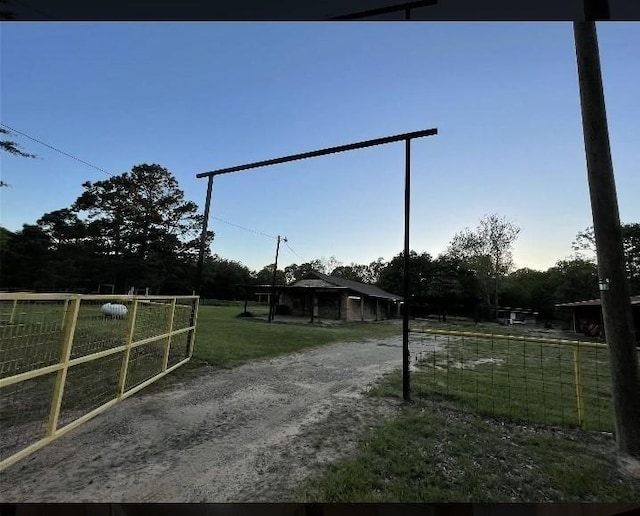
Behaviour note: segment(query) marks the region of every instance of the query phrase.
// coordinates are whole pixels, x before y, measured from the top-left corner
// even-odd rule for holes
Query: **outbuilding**
[[[385,291],[374,285],[345,279],[316,272],[312,272],[307,278],[297,281],[290,286],[278,286],[277,307],[276,312],[304,318],[309,318],[312,322],[316,319],[326,319],[350,321],[376,321],[390,318],[398,315],[403,297]]]
[[[604,329],[602,309],[600,299],[592,299],[576,302],[557,304],[555,306],[561,309],[567,309],[571,311],[571,327],[574,332],[595,337],[604,336]],[[636,337],[640,343],[640,295],[630,297],[634,324],[636,331]]]
[[[508,325],[523,324],[535,325],[537,321],[538,312],[528,309],[505,307],[499,307],[497,313],[500,324]]]

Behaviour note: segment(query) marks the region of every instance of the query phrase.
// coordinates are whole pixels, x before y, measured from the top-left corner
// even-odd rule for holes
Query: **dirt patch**
[[[162,391],[141,392],[2,472],[2,502],[209,502],[286,501],[299,483],[318,467],[352,452],[363,432],[395,414],[399,407],[398,401],[363,397],[364,392],[384,374],[401,365],[401,337],[332,345],[226,370],[203,366],[195,377],[191,370],[183,382],[172,382]]]

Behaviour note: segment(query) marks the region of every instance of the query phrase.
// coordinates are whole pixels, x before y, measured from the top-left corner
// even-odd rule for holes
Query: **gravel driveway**
[[[352,451],[363,431],[382,422],[400,409],[400,401],[363,397],[363,392],[386,372],[401,365],[401,340],[400,336],[380,340],[334,344],[226,370],[202,367],[201,374],[182,383],[177,382],[158,392],[133,396],[1,473],[0,487],[2,502],[208,502],[287,501],[300,481],[323,465]]]

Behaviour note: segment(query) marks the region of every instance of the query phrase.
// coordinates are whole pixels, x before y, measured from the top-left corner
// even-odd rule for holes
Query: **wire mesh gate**
[[[0,457],[0,471],[90,419],[125,398],[135,393],[187,362],[192,357],[199,300],[198,296],[124,296],[45,294],[0,294]]]
[[[416,398],[430,400],[449,399],[466,409],[484,414],[541,424],[577,426],[589,430],[613,432],[613,412],[607,344],[521,335],[506,335],[420,328],[412,328],[412,391]]]

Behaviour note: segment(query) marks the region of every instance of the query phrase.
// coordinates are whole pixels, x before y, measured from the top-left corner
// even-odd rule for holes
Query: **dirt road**
[[[201,375],[150,394],[142,392],[100,415],[0,474],[1,502],[207,502],[288,501],[298,483],[321,465],[351,452],[361,432],[399,411],[399,402],[362,397],[363,392],[383,374],[401,364],[401,337],[382,340],[331,345],[227,370],[203,367]]]

